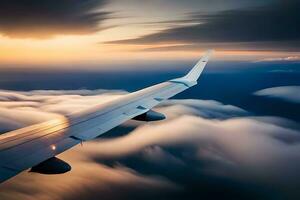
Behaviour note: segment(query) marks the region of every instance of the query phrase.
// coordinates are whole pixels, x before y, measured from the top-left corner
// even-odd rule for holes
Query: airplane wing
[[[30,126],[0,135],[0,183],[12,177],[25,170],[35,166],[50,159],[63,152],[84,141],[93,139],[121,124],[126,121],[151,111],[150,109],[165,100],[197,84],[197,80],[207,63],[212,51],[208,51],[187,75],[180,78],[174,79],[143,89],[123,96],[117,99],[91,108],[87,110],[42,123]]]

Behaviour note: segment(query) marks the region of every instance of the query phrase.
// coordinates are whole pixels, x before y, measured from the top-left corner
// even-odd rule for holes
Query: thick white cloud
[[[276,87],[264,89],[256,92],[254,94],[258,96],[264,96],[268,97],[277,98],[290,102],[296,103],[300,103],[300,86],[283,86],[281,87]]]
[[[121,91],[93,90],[88,90],[52,91],[54,90],[45,91],[41,90],[25,92],[10,91],[0,90],[0,131],[2,132],[15,129],[52,119],[62,114],[69,114],[75,111],[79,111],[90,107],[116,98],[125,93]]]

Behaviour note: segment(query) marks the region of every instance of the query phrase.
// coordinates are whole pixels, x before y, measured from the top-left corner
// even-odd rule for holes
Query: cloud
[[[73,151],[66,152],[61,158],[71,163],[72,163],[72,171],[66,174],[60,175],[47,176],[38,174],[29,174],[25,172],[21,174],[16,178],[2,184],[0,189],[1,193],[0,195],[1,199],[23,199],[28,200],[32,199],[51,200],[53,199],[58,200],[79,198],[82,199],[113,199],[141,197],[145,195],[146,199],[152,199],[162,194],[167,194],[181,189],[180,187],[162,177],[148,176],[143,175],[128,168],[120,166],[113,168],[88,160],[80,147],[76,147]]]
[[[189,23],[193,22],[193,25],[176,26],[176,20],[173,22],[174,26],[165,30],[153,34],[147,35],[137,38],[111,42],[114,43],[139,44],[157,44],[161,43],[174,44],[201,44],[206,45],[210,43],[218,43],[217,46],[222,46],[223,43],[236,43],[245,47],[249,45],[252,46],[251,43],[262,43],[265,49],[277,49],[285,50],[298,48],[300,39],[298,22],[300,18],[299,12],[300,2],[296,0],[289,0],[285,1],[278,1],[270,3],[264,6],[260,6],[246,9],[244,8],[217,12],[217,13],[206,14],[196,13],[191,14]],[[273,41],[276,45],[272,44]]]
[[[263,96],[268,97],[281,99],[289,102],[296,103],[300,103],[300,86],[283,86],[281,87],[276,87],[264,89],[256,92],[254,94],[258,96]]]
[[[38,90],[25,92],[23,91],[14,91],[0,90],[0,108],[1,112],[0,117],[4,121],[0,121],[2,132],[41,122],[52,119],[61,115],[71,114],[73,112],[83,110],[95,105],[103,103],[107,101],[112,100],[127,93],[123,91],[95,90]],[[227,118],[235,116],[240,116],[247,115],[247,111],[231,105],[224,105],[216,101],[194,100],[171,100],[161,104],[158,110],[162,112],[167,112],[172,111],[169,118],[175,117],[183,112],[191,114],[196,114],[203,117],[210,118]]]
[[[298,191],[293,189],[299,182],[300,174],[298,170],[300,163],[300,157],[298,153],[300,149],[300,141],[299,130],[291,129],[281,125],[287,122],[279,118],[271,118],[265,119],[249,117],[235,118],[224,120],[218,120],[206,119],[188,114],[189,110],[181,115],[168,121],[139,127],[128,135],[119,138],[103,140],[103,139],[91,143],[86,149],[96,161],[113,166],[118,163],[145,174],[160,174],[178,184],[183,184],[187,189],[195,184],[203,186],[201,190],[190,191],[195,198],[204,197],[208,193],[212,200],[222,197],[215,192],[229,186],[229,191],[238,190],[242,198],[249,198],[255,194],[261,197],[265,195],[275,196],[286,195],[299,196]],[[273,185],[273,190],[269,191],[268,185]],[[288,164],[292,159],[293,165]],[[249,187],[251,192],[244,189]],[[261,195],[260,191],[264,191]]]
[[[160,110],[164,113],[166,112],[178,116],[182,115],[182,113],[184,113],[192,115],[197,115],[202,117],[205,118],[214,119],[212,118],[223,119],[230,118],[240,116],[245,116],[250,114],[246,111],[238,107],[230,105],[225,105],[219,102],[212,100],[204,100],[188,99],[186,100],[169,100],[159,105]]]
[[[287,56],[289,57],[285,57],[271,58],[267,58],[256,61],[254,62],[271,62],[286,61],[300,61],[300,57],[298,56]]]
[[[72,163],[72,171],[68,174],[60,176],[45,176],[37,174],[28,174],[26,171],[17,177],[1,185],[1,189],[0,199],[30,199],[34,198],[47,200],[54,199],[75,199],[74,193],[79,195],[75,197],[83,196],[85,199],[98,198],[105,199],[129,197],[137,197],[145,194],[150,200],[162,194],[167,194],[181,189],[181,187],[169,181],[163,177],[158,177],[146,176],[124,166],[120,166],[111,168],[93,161],[88,154],[80,147],[76,147],[75,150],[66,152],[60,157],[65,160]],[[71,90],[67,91],[61,90],[56,91],[54,90],[38,90],[36,91],[21,92],[13,91],[0,91],[0,130],[4,132],[58,117],[65,114],[80,110],[101,103],[114,99],[127,92],[121,91],[93,90]],[[123,192],[116,193],[115,190],[111,190],[111,187]],[[26,182],[34,184],[22,184]]]
[[[61,115],[69,114],[75,111],[79,111],[90,107],[91,106],[106,102],[126,93],[127,92],[121,91],[93,90],[71,90],[67,91],[61,90],[55,91],[51,90],[47,91],[43,90],[39,90],[26,92],[21,92],[0,90],[0,112],[1,110],[0,119],[0,131],[4,132],[18,128],[41,122],[55,118]]]
[[[58,157],[72,164],[72,171],[63,175],[46,176],[37,174],[29,174],[25,172],[0,186],[0,199],[72,199],[76,198],[85,199],[113,199],[117,198],[130,199],[187,199],[197,199],[201,198],[208,199],[232,198],[247,199],[296,199],[300,195],[297,189],[300,178],[300,158],[299,154],[300,146],[299,126],[290,121],[276,117],[252,117],[249,112],[235,106],[223,104],[215,101],[195,100],[170,100],[157,107],[157,110],[167,115],[167,120],[153,123],[132,123],[133,129],[127,129],[125,124],[107,134],[119,132],[121,136],[110,138],[102,137],[84,144],[62,154]],[[42,91],[20,92],[5,91],[2,95],[4,105],[0,105],[3,110],[9,106],[11,114],[20,109],[28,111],[27,115],[12,115],[11,121],[20,122],[19,117],[31,119],[33,110],[52,115],[58,115],[70,112],[69,105],[77,105],[81,110],[86,105],[93,105],[117,97],[121,92],[109,91],[105,92],[101,91],[73,91]]]
[[[106,4],[106,0],[61,0],[57,1],[47,0],[39,1],[41,0],[29,0],[25,1],[13,0],[4,0],[0,2],[0,33],[1,33],[10,37],[23,38],[42,38],[49,37],[60,34],[87,34],[100,30],[99,24],[110,16],[111,13],[99,10]]]

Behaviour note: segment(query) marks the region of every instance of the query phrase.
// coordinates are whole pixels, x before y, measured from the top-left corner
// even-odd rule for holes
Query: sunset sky
[[[55,175],[44,175],[25,171],[0,185],[0,200],[7,200],[89,200],[93,199],[110,200],[117,199],[168,200],[229,199],[258,200],[300,200],[300,194],[300,36],[300,0],[0,0],[0,134],[38,123],[53,119],[66,119],[71,113],[113,100],[127,94],[158,83],[180,77],[190,70],[207,49],[214,49],[215,53],[208,63],[195,86],[152,109],[165,115],[165,120],[147,123],[130,120],[91,141],[87,141],[57,156],[73,167],[69,173]]]
[[[263,1],[243,0],[190,0],[186,1],[174,0],[154,0],[150,1],[130,0],[62,0],[58,1],[48,0],[29,0],[25,1],[13,0],[2,0],[0,4],[0,65],[2,69],[31,67],[38,68],[47,68],[50,64],[54,69],[67,65],[75,67],[79,65],[96,69],[102,68],[109,63],[126,63],[132,61],[141,61],[193,60],[199,57],[203,50],[212,48],[217,50],[215,60],[259,60],[263,59],[288,60],[299,60],[299,37],[300,3],[296,0],[267,0]]]

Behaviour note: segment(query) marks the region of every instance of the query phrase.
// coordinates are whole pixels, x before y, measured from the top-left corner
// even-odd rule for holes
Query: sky
[[[167,116],[166,120],[148,123],[131,120],[117,127],[92,141],[88,141],[57,156],[72,167],[70,172],[58,175],[44,175],[25,171],[0,185],[0,200],[39,199],[43,200],[138,199],[176,200],[189,199],[269,199],[273,200],[300,199],[299,185],[300,149],[300,51],[299,47],[300,35],[300,1],[294,0],[103,0],[0,0],[0,134],[41,122],[61,117],[111,100],[143,88],[184,75],[196,62],[206,49],[215,49],[215,53],[208,63],[199,80],[197,85],[153,108]]]
[[[296,0],[231,0],[227,1],[217,0],[189,0],[185,1],[163,0],[142,1],[136,0],[65,0],[57,1],[45,0],[41,1],[35,0],[20,1],[16,0],[5,0],[0,2],[0,65],[1,69],[24,68],[46,69],[69,68],[80,68],[83,64],[86,68],[97,69],[107,69],[106,65],[136,62],[171,61],[188,61],[197,59],[205,49],[217,49],[215,60],[259,60],[264,58],[271,59],[286,59],[299,60],[299,13],[300,3]]]

